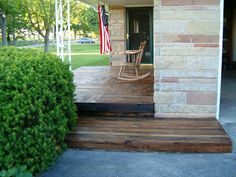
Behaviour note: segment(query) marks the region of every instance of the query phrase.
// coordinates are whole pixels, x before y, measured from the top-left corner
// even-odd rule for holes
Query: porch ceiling
[[[101,2],[102,2],[111,6],[117,6],[134,7],[151,6],[153,6],[154,0],[144,0],[146,1],[142,0],[102,0],[98,2]],[[96,0],[81,0],[82,2],[95,6],[97,5],[98,1]]]

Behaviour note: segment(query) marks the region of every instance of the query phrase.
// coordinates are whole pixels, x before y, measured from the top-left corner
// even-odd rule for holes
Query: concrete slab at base
[[[38,177],[112,177],[183,177],[235,177],[236,161],[236,154],[183,154],[161,153],[138,153],[116,152],[90,151],[73,150],[69,149],[60,157],[56,163],[56,165]]]

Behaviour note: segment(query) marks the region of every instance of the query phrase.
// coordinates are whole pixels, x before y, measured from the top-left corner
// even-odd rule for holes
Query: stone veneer
[[[155,55],[154,62],[155,82],[154,87],[155,117],[216,117],[217,101],[217,88],[219,57],[219,42],[220,20],[220,0],[154,0],[154,36]]]
[[[124,56],[126,46],[125,43],[125,27],[126,23],[125,18],[126,14],[125,7],[111,7],[113,6],[109,7],[109,13],[110,23],[109,27],[110,33],[110,39],[112,47],[112,51],[110,57],[110,63],[112,66],[116,66],[119,65],[125,61],[125,54]]]

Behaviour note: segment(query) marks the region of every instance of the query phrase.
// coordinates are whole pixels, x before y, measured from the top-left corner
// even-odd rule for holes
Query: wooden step
[[[67,136],[66,141],[69,147],[75,148],[90,149],[118,150],[121,151],[153,151],[176,152],[227,152],[231,152],[232,148],[231,142],[224,130],[216,119],[211,118],[201,119],[162,119],[143,117],[144,118],[115,117],[81,116],[78,120],[78,128],[72,132]]]

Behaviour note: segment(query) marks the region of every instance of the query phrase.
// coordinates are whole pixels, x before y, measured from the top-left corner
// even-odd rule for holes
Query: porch
[[[153,95],[154,91],[153,87],[154,83],[153,71],[152,67],[141,67],[141,73],[152,72],[149,76],[141,80],[131,82],[118,80],[117,78],[119,70],[119,67],[98,66],[96,67],[82,67],[74,71],[74,81],[76,85],[76,104],[77,104],[79,113],[88,115],[119,116],[136,116],[140,117],[144,116],[149,117],[154,117],[154,108]]]
[[[69,134],[66,139],[69,146],[74,148],[89,149],[97,149],[129,151],[159,151],[182,152],[231,152],[232,145],[230,140],[222,127],[215,118],[189,118],[185,119],[181,118],[176,119],[166,118],[154,118],[153,87],[154,83],[153,74],[142,80],[131,82],[117,80],[119,68],[115,67],[82,67],[74,71],[74,81],[76,85],[76,103],[78,107],[78,124],[77,129]],[[142,72],[152,71],[152,67],[140,68]]]

